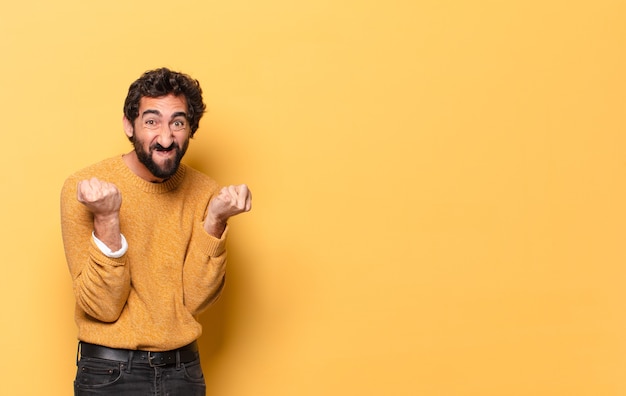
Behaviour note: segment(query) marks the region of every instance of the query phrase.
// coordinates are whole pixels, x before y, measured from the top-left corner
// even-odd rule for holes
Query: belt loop
[[[130,349],[129,354],[127,368],[125,371],[127,372],[125,373],[129,373],[131,372],[133,356],[134,355],[134,351]]]
[[[181,365],[180,350],[177,350],[176,353],[176,369],[180,371]]]

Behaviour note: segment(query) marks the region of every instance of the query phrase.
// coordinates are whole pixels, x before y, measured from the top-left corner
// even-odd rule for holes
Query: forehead
[[[141,97],[139,105],[139,114],[141,117],[146,110],[156,110],[162,115],[166,116],[173,113],[182,112],[187,113],[188,108],[186,99],[184,95],[175,96],[172,93],[165,96],[155,97]]]

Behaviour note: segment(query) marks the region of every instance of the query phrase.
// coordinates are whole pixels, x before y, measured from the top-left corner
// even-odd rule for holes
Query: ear
[[[130,140],[133,137],[134,133],[134,129],[133,125],[130,120],[127,119],[126,116],[123,116],[123,125],[125,133]]]

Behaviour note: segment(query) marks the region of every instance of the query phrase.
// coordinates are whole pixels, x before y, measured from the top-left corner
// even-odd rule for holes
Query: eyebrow
[[[157,110],[151,109],[147,109],[149,110],[145,110],[142,114],[142,118],[143,117],[148,114],[154,114],[160,116],[161,116],[161,113]]]
[[[159,110],[153,109],[147,109],[142,113],[142,117],[146,116],[148,114],[152,114],[160,116],[162,115]],[[178,111],[180,112],[173,113],[170,119],[174,119],[181,116],[185,118],[187,118],[187,113],[183,111]]]

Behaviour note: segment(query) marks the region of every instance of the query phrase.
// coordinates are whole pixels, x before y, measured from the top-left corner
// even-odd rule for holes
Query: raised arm
[[[120,231],[119,214],[121,203],[121,194],[113,184],[93,178],[76,183],[69,180],[64,186],[61,198],[61,215],[63,239],[67,260],[73,280],[74,291],[78,305],[89,315],[104,322],[111,322],[117,320],[126,301],[130,290],[130,275],[124,256],[115,258],[106,256],[97,246],[93,237],[97,238],[112,251],[118,251],[122,246],[122,239]]]
[[[230,217],[251,210],[251,193],[246,185],[224,187],[220,190],[219,194],[212,199],[209,204],[206,217],[201,227],[194,228],[193,247],[189,252],[183,276],[185,305],[193,315],[197,315],[218,298],[223,288],[225,277],[226,255],[225,245],[227,230],[227,222]]]

